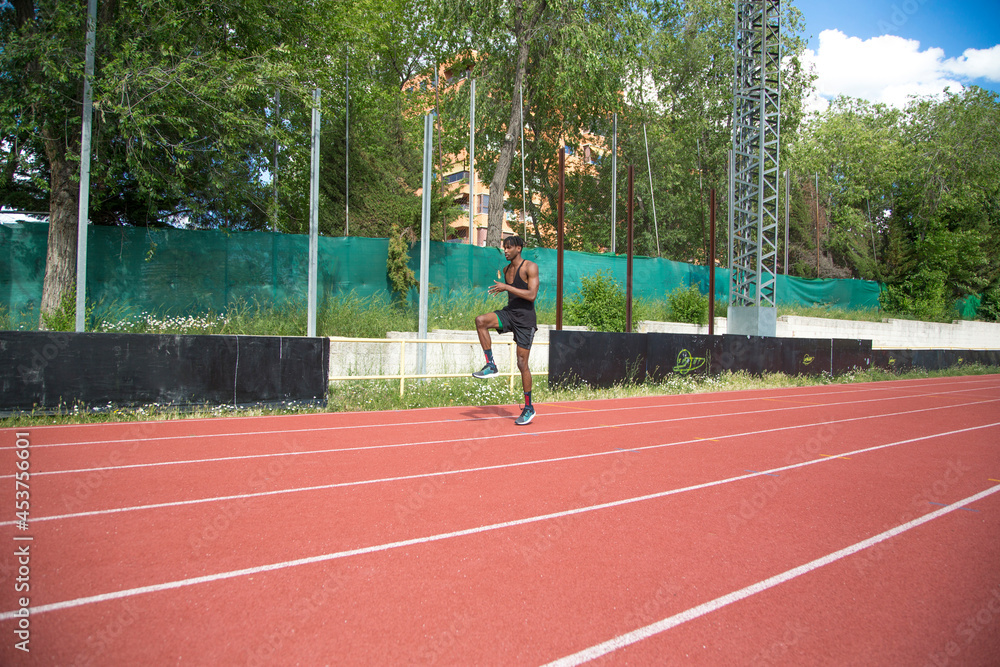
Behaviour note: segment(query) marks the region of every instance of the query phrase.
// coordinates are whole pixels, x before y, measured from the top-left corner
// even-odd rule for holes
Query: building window
[[[574,150],[572,146],[567,145],[564,147],[565,151],[565,155],[570,156],[574,155]]]
[[[452,184],[468,178],[469,172],[466,170],[447,175],[445,178],[447,184]]]
[[[593,163],[592,153],[590,144],[589,145],[584,146],[584,162],[588,164]]]
[[[488,213],[489,203],[489,195],[484,194],[482,195],[478,195],[478,205],[476,209],[476,213],[480,214],[484,214]]]

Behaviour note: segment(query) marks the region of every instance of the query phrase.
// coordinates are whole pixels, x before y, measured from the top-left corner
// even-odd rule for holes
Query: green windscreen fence
[[[255,301],[261,303],[306,302],[308,273],[308,236],[287,234],[114,227],[90,227],[88,239],[87,302],[112,304],[135,313],[188,314],[225,311],[233,303]],[[360,296],[389,295],[390,285],[386,271],[388,240],[354,237],[319,237],[318,290],[321,301],[350,291]],[[44,223],[0,224],[0,307],[24,318],[38,312],[44,276],[48,225]],[[506,262],[501,250],[452,243],[431,243],[429,283],[443,295],[488,287]],[[879,283],[856,280],[808,280],[778,275],[777,290],[779,305],[827,304],[846,309],[878,308]],[[696,285],[706,294],[708,290],[708,267],[638,256],[633,263],[633,296],[658,301],[675,288]],[[602,272],[626,285],[626,256],[566,251],[564,258],[564,297],[570,298],[581,290],[582,278]],[[537,248],[525,250],[524,256],[538,264],[541,282],[539,297],[543,303],[554,303],[556,297],[557,251]],[[716,268],[716,296],[719,301],[728,299],[728,270]],[[419,275],[419,244],[411,250],[409,266]]]

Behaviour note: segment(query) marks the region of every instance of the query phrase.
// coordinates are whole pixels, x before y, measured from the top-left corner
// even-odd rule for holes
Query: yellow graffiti
[[[687,349],[683,349],[678,353],[677,362],[673,370],[678,373],[685,374],[690,373],[702,367],[706,362],[705,358],[694,357]]]
[[[812,363],[814,361],[814,357],[810,355],[806,354],[803,359],[803,363],[804,365],[808,365]]]

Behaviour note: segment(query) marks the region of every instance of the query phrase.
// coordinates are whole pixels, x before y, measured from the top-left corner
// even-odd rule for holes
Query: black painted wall
[[[609,387],[629,377],[640,383],[646,379],[659,381],[670,375],[718,374],[727,370],[753,373],[780,372],[790,375],[840,374],[875,367],[897,370],[916,368],[938,370],[962,363],[978,362],[989,365],[1000,365],[1000,350],[981,351],[937,350],[872,350],[871,340],[778,338],[726,335],[715,336],[659,333],[642,334],[566,331],[551,331],[550,335],[549,362],[549,381],[554,387],[583,382],[596,387]]]
[[[111,404],[125,406],[151,404],[189,406],[205,404],[246,405],[292,403],[325,403],[328,383],[329,341],[325,338],[247,336],[215,336],[38,332],[0,332],[0,411],[47,409],[79,403],[95,409]]]

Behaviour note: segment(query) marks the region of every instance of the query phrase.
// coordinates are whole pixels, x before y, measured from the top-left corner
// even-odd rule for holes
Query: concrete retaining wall
[[[958,321],[948,324],[892,319],[874,322],[791,316],[778,317],[776,336],[782,338],[871,340],[873,349],[942,349],[983,350],[1000,348],[1000,324],[968,321]],[[400,372],[400,343],[357,343],[331,337],[330,358],[330,377],[366,375],[394,375]],[[435,330],[427,335],[432,340],[465,341],[467,345],[427,344],[427,373],[456,374],[470,373],[482,367],[484,359],[475,331]],[[642,321],[638,323],[637,333],[667,333],[707,335],[709,327],[683,323]],[[543,324],[537,331],[529,365],[533,373],[548,373],[548,351],[549,333],[555,327]],[[492,332],[494,357],[503,373],[511,370],[511,334],[499,335]],[[418,344],[406,342],[403,354],[407,375],[416,374],[418,366]],[[389,332],[386,340],[417,339],[416,332]],[[727,318],[715,318],[715,335],[727,334]],[[586,327],[562,327],[568,331],[586,331]]]
[[[415,332],[389,332],[385,340],[398,342],[375,343],[357,342],[336,337],[330,338],[330,377],[369,375],[397,375],[400,371],[400,357],[401,347],[406,375],[418,373],[420,343],[398,343],[402,340],[415,340],[419,335]],[[485,360],[476,331],[434,330],[427,335],[430,340],[460,342],[452,344],[427,343],[426,374],[470,374],[484,366]],[[529,362],[532,373],[544,373],[548,371],[548,351],[549,333],[555,327],[543,324],[536,333]],[[510,372],[512,368],[511,354],[513,334],[499,335],[492,331],[494,359],[502,373]],[[564,327],[564,330],[586,331],[586,327]]]
[[[952,323],[934,323],[894,319],[887,319],[880,322],[841,320],[795,316],[782,316],[777,319],[776,338],[806,338],[871,340],[874,349],[1000,349],[1000,324],[969,321],[956,321]],[[707,335],[709,327],[682,323],[658,322],[639,322],[638,333],[677,333]],[[727,333],[726,318],[716,318],[714,334],[721,335]]]

